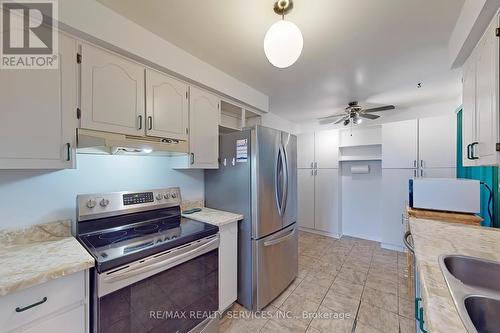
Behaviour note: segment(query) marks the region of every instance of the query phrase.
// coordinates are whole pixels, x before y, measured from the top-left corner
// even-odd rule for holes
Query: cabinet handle
[[[420,322],[419,311],[419,304],[422,299],[420,297],[416,297],[415,300],[415,319],[419,322]]]
[[[480,158],[475,156],[474,155],[474,149],[475,145],[478,145],[478,142],[473,142],[470,147],[471,147],[471,158],[472,160],[476,160]]]
[[[142,128],[142,115],[139,115],[138,118],[138,129],[141,130]]]
[[[423,310],[424,310],[421,306],[419,313],[420,311],[420,316],[419,327],[421,331],[421,332],[426,333],[427,333],[427,331],[424,327],[424,323],[425,323],[424,319],[424,315]]]
[[[148,130],[152,130],[153,126],[153,120],[152,116],[149,116],[148,119],[148,124],[149,124],[148,126]]]
[[[190,160],[190,164],[193,165],[194,163],[195,157],[194,153],[191,153],[190,156],[191,157]]]
[[[424,167],[424,161],[422,160],[420,160],[420,167]]]
[[[314,176],[314,170],[311,170],[311,176]]]
[[[23,312],[27,310],[40,305],[46,302],[47,301],[47,297],[43,297],[43,299],[38,302],[32,304],[25,307],[16,307],[15,310],[18,313]]]
[[[66,161],[70,161],[71,159],[71,145],[70,143],[66,143],[66,150],[67,154]]]
[[[317,162],[314,162],[314,168],[317,168]]]
[[[413,167],[417,167],[417,162],[415,159],[413,162]]]
[[[467,159],[471,160],[472,158],[471,159],[471,155],[470,152],[471,154],[471,150],[470,147],[471,149],[471,144],[468,144],[467,147]]]
[[[315,163],[311,162],[311,168],[314,168],[314,164]]]
[[[423,178],[424,176],[423,169],[420,169],[420,177]]]
[[[417,171],[415,168],[414,173],[414,178],[418,177],[417,176]]]
[[[314,175],[317,176],[318,172],[317,170],[314,170]]]

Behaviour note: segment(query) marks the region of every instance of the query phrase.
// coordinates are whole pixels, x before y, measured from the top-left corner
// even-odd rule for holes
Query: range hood
[[[133,136],[85,129],[77,129],[77,153],[96,154],[127,155],[179,155],[188,153],[188,143],[184,141],[164,138],[152,137]]]

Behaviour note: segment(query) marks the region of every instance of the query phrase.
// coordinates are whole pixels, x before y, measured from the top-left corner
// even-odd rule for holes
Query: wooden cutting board
[[[416,209],[407,207],[407,212],[409,217],[442,221],[444,222],[459,223],[471,225],[480,226],[483,218],[474,214],[458,213],[454,212],[436,211],[420,209]]]

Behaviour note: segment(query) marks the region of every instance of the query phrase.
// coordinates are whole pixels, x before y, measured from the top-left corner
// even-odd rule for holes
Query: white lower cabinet
[[[89,331],[88,306],[88,271],[83,271],[59,278],[16,292],[0,297],[0,333],[23,332],[51,333],[57,331],[71,333],[84,333]]]
[[[298,223],[300,227],[337,237],[340,236],[340,201],[339,169],[298,169]]]
[[[219,311],[224,311],[236,301],[237,297],[237,253],[238,249],[237,245],[238,233],[238,222],[234,222],[219,227],[220,238],[219,253]]]

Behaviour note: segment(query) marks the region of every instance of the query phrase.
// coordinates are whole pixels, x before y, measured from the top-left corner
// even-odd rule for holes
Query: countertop
[[[477,257],[485,259],[500,261],[500,230],[496,229],[422,219],[410,218],[410,227],[415,249],[416,262],[419,269],[419,275],[425,314],[424,315],[425,322],[428,332],[449,333],[467,332],[459,316],[439,265],[438,259],[441,254],[459,254]]]
[[[0,296],[4,295],[46,282],[50,280],[84,270],[94,266],[94,259],[80,244],[75,238],[71,236],[70,221],[60,221],[37,225],[15,230],[0,230]]]
[[[183,214],[184,217],[198,221],[207,223],[218,226],[222,226],[227,224],[236,222],[243,219],[243,215],[228,212],[204,207],[200,207],[202,211],[190,214]]]

